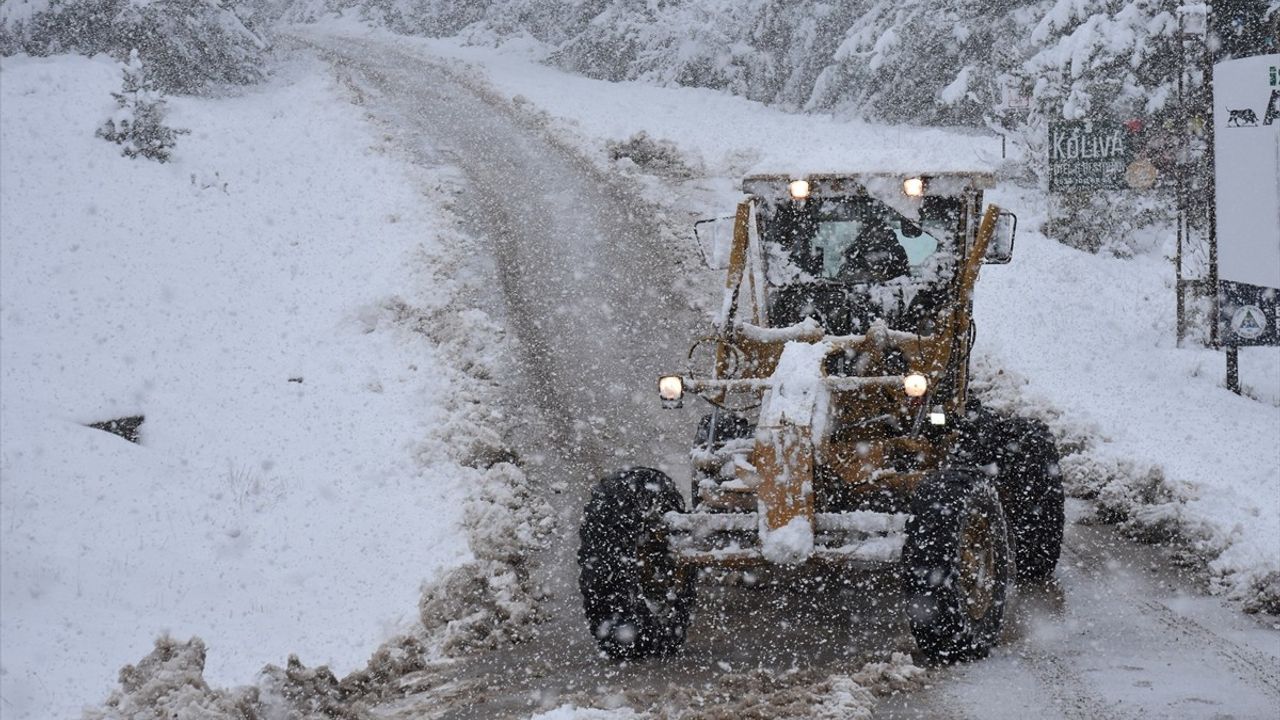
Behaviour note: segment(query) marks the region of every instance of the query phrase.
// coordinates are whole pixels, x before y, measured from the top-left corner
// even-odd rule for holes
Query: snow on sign
[[[1280,344],[1277,304],[1280,293],[1280,53],[1234,60],[1216,64],[1213,71],[1216,202],[1221,337],[1227,346]]]
[[[1124,127],[1116,122],[1090,121],[1058,121],[1049,124],[1049,184],[1051,192],[1076,189],[1118,189],[1127,187],[1125,176],[1130,160],[1130,148]]]

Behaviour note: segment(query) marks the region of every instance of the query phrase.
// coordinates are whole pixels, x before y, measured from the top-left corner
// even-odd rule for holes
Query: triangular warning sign
[[[1255,318],[1255,313],[1250,307],[1244,313],[1239,325],[1239,330],[1248,333],[1261,332],[1263,328]]]

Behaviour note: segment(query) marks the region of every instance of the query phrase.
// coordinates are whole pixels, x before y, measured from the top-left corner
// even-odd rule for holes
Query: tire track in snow
[[[1192,618],[1178,613],[1166,605],[1157,601],[1143,600],[1139,604],[1152,616],[1171,630],[1190,636],[1201,646],[1209,648],[1228,665],[1234,668],[1240,678],[1248,682],[1268,695],[1276,707],[1280,707],[1280,673],[1274,659],[1233,642],[1210,630]]]
[[[1198,648],[1210,650],[1226,664],[1235,670],[1237,677],[1269,696],[1272,702],[1280,707],[1280,668],[1274,658],[1235,642],[1208,628],[1199,621],[1175,610],[1165,602],[1135,594],[1135,604],[1142,616],[1154,620],[1170,631],[1190,638],[1190,644]],[[1092,575],[1099,577],[1106,572],[1110,558],[1108,549],[1093,538],[1087,538],[1085,533],[1076,533],[1070,542],[1064,544],[1064,551],[1084,564]]]

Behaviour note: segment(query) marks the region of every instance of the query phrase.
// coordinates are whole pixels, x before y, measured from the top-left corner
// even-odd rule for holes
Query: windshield
[[[811,280],[835,280],[846,283],[883,283],[895,280],[930,282],[938,280],[939,265],[949,265],[954,259],[954,243],[959,227],[960,200],[956,198],[928,198],[919,223],[906,218],[884,204],[868,196],[819,199],[803,203],[783,202],[762,214],[761,223],[766,252],[770,285],[784,285]]]
[[[920,323],[931,315],[928,311],[946,297],[946,286],[953,273],[962,226],[963,200],[955,197],[928,197],[922,202],[919,223],[907,218],[883,203],[866,196],[813,199],[805,202],[783,201],[761,210],[760,221],[768,284],[774,288],[770,293],[770,325],[785,326],[812,316],[834,334],[857,332],[879,317],[894,327],[919,332],[925,330]]]

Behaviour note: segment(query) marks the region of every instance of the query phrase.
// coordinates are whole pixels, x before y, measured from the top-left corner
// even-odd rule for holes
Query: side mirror
[[[995,228],[982,261],[986,264],[1008,264],[1012,258],[1017,222],[1016,214],[1004,211],[1000,211],[997,216]]]
[[[694,232],[697,243],[704,265],[713,270],[724,270],[728,268],[732,249],[734,225],[736,218],[732,216],[700,220],[694,223]]]

